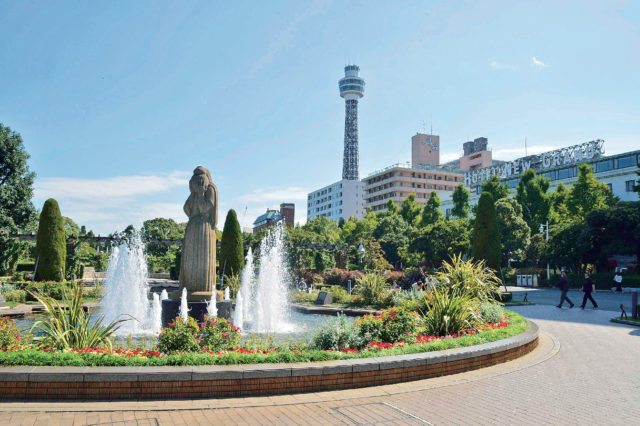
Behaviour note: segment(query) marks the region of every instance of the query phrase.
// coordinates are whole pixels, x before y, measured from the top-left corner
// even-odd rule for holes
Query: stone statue
[[[184,205],[184,211],[189,218],[184,238],[179,278],[180,290],[177,294],[181,294],[183,288],[187,289],[189,301],[202,301],[210,298],[216,282],[216,236],[215,231],[218,218],[218,194],[217,189],[213,182],[209,170],[199,165],[189,181],[190,195]]]

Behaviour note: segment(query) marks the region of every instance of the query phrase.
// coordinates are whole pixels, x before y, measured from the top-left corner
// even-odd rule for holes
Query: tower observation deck
[[[339,80],[339,84],[340,96],[345,99],[345,119],[344,142],[343,172],[342,178],[346,180],[359,180],[359,164],[358,141],[358,100],[364,96],[365,82],[359,75],[359,67],[356,65],[347,65],[345,68],[345,77]]]

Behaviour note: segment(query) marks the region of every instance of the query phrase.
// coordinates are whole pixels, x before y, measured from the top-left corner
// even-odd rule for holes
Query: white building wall
[[[351,216],[357,219],[364,218],[363,182],[352,180],[342,180],[309,193],[307,199],[307,221],[319,217],[325,217],[337,221],[341,218],[346,220]]]

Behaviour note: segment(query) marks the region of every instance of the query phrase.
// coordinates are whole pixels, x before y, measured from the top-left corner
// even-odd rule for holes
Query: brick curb
[[[411,381],[459,373],[486,367],[518,358],[534,349],[538,343],[538,326],[530,321],[530,327],[523,333],[503,340],[475,346],[415,354],[311,363],[275,364],[260,364],[229,366],[157,367],[6,367],[0,368],[0,400],[53,400],[68,399],[119,400],[128,399],[132,400],[162,398],[166,399],[269,395],[354,388]]]

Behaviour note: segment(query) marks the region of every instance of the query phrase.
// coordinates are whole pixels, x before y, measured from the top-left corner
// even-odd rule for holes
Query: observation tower
[[[344,67],[345,73],[345,77],[339,80],[339,84],[340,96],[345,99],[345,119],[344,142],[343,172],[341,177],[345,180],[359,180],[359,163],[358,140],[358,100],[364,96],[365,82],[359,75],[360,68],[356,65],[348,65]]]

